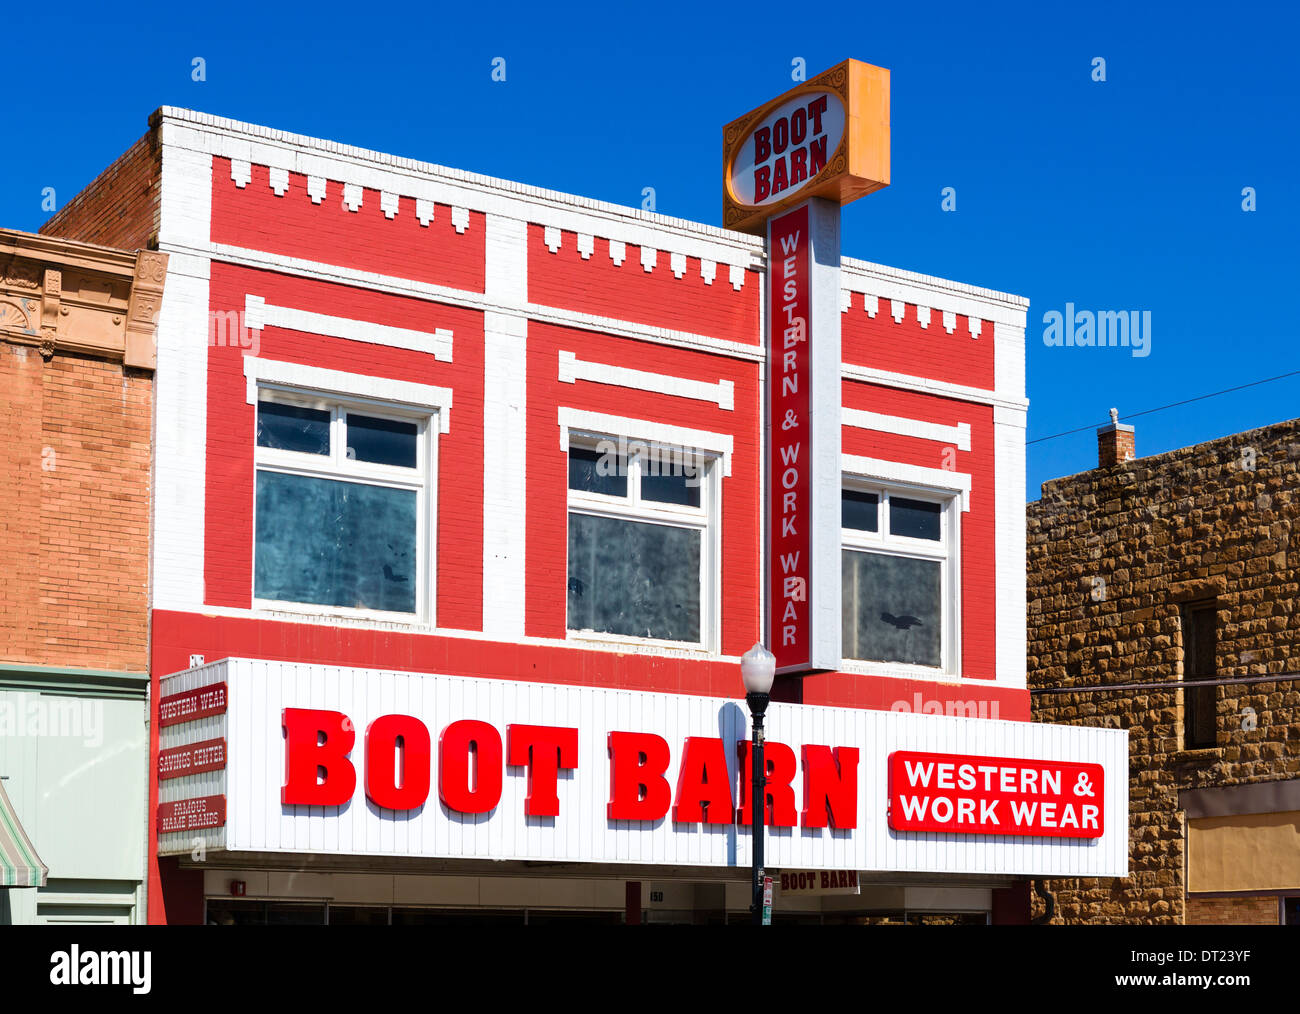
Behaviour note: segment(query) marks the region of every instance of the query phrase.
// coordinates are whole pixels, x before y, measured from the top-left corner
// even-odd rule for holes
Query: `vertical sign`
[[[791,675],[839,669],[841,663],[840,252],[840,207],[890,184],[889,71],[848,59],[725,126],[723,217],[725,227],[766,234],[768,262],[767,345],[767,640],[780,674]]]
[[[838,205],[815,198],[769,221],[768,392],[768,563],[769,643],[779,674],[794,674],[840,667],[840,350]]]

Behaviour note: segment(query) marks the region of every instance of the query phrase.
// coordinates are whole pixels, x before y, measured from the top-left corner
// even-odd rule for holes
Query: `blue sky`
[[[54,18],[29,6],[6,15],[11,39],[47,38],[57,56],[22,87],[33,115],[15,119],[0,176],[0,226],[34,231],[43,223],[42,190],[53,186],[60,206],[142,133],[153,108],[171,104],[639,207],[643,187],[655,187],[657,211],[714,224],[720,221],[721,125],[791,85],[791,61],[802,56],[810,75],[851,56],[892,71],[893,185],[845,208],[843,250],[849,255],[1028,296],[1029,440],[1104,421],[1111,405],[1128,414],[1300,368],[1295,302],[1300,284],[1300,212],[1294,168],[1300,159],[1300,74],[1293,58],[1300,13],[1249,6],[1185,4],[1175,13],[1091,2],[1070,13],[1051,6],[809,5],[806,22],[782,13],[791,5],[506,5],[334,5],[320,3],[126,9],[125,21],[71,2]],[[1300,376],[1135,420],[1139,454],[1156,453],[1300,415]],[[1151,311],[1151,355],[1141,359],[1122,349],[1046,347],[1043,313],[1077,309]],[[1028,496],[1036,499],[1040,482],[1095,465],[1095,438],[1091,430],[1028,446]],[[506,82],[491,81],[492,60],[506,59]],[[1242,211],[1242,188],[1255,187],[1256,211]],[[956,191],[956,211],[940,209],[945,186]],[[1094,57],[1105,58],[1105,82],[1092,81]],[[205,60],[206,81],[192,81],[193,58]]]

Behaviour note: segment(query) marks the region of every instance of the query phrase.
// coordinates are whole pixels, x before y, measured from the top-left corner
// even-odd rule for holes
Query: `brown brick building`
[[[1130,876],[1122,880],[1058,880],[1045,883],[1054,900],[1053,922],[1266,923],[1300,921],[1300,677],[1300,419],[1147,458],[1135,458],[1133,428],[1114,422],[1098,431],[1099,468],[1043,484],[1041,500],[1028,505],[1028,667],[1036,721],[1128,728],[1130,737]],[[1047,903],[1035,897],[1035,914],[1043,916]]]
[[[133,921],[141,916],[147,763],[148,609],[155,331],[168,257],[149,251],[130,252],[0,229],[0,425],[5,433],[0,459],[0,782],[47,872],[15,879],[36,886],[0,889],[0,923],[52,921]]]

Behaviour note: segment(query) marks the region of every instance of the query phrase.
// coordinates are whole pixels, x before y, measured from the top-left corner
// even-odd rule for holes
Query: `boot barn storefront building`
[[[1025,916],[1030,878],[1127,874],[1127,749],[1125,732],[1031,724],[1025,672],[1024,299],[838,256],[838,205],[823,192],[794,210],[814,238],[778,262],[800,305],[797,352],[814,388],[797,410],[812,417],[807,562],[775,568],[770,507],[768,418],[769,262],[766,237],[684,221],[166,107],[143,137],[45,228],[168,253],[169,273],[158,331],[152,638],[151,922],[420,923],[466,920],[745,921],[750,899],[749,727],[738,658],[803,607],[822,612],[796,635],[842,646],[829,669],[792,660],[786,634],[767,722],[767,869],[775,877],[774,920],[847,921],[876,916],[986,922]],[[834,155],[855,128],[836,101],[799,127],[814,149],[771,176],[794,190]]]

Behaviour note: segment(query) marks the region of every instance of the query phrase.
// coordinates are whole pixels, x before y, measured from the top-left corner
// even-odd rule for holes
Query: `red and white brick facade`
[[[188,667],[191,656],[240,657],[722,697],[739,697],[738,657],[763,636],[764,244],[747,235],[175,109],[160,116],[159,249],[171,257],[158,341],[151,668],[155,679]],[[848,661],[844,671],[778,683],[777,700],[886,711],[917,702],[983,702],[999,718],[1026,721],[1024,529],[1025,299],[847,258],[842,266],[842,444],[845,473],[950,492],[959,504],[954,661],[944,673]],[[438,415],[428,604],[418,622],[396,623],[253,607],[255,383],[264,376],[323,382],[331,394],[380,398],[418,388]],[[566,632],[566,427],[601,428],[690,444],[719,455],[715,625],[699,651],[575,637]],[[209,343],[211,320],[243,312],[244,342]]]

